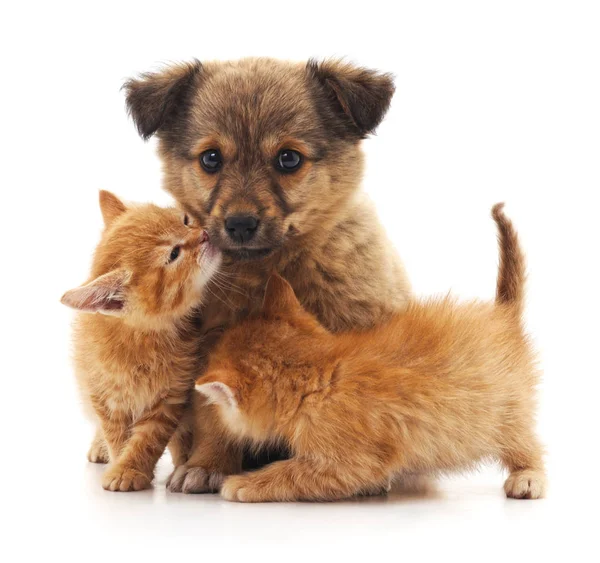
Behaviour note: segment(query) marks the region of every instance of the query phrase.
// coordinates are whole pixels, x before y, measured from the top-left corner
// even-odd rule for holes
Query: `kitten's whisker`
[[[227,307],[232,310],[234,310],[234,309],[233,305],[229,302],[227,302],[222,299],[215,293],[210,289],[210,284],[207,284],[205,288],[211,295],[217,299]]]
[[[215,275],[213,279],[213,282],[221,287],[229,290],[239,294],[246,297],[247,293],[243,290],[243,288],[225,280],[219,278]]]

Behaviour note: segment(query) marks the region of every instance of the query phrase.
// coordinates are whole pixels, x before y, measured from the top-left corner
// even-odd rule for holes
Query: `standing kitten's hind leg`
[[[546,485],[546,478],[543,470],[526,469],[512,472],[505,482],[504,489],[507,497],[518,499],[537,499],[545,497]]]
[[[94,437],[87,455],[88,461],[92,463],[106,464],[110,461],[108,449],[102,430],[98,428]]]
[[[505,482],[504,489],[507,497],[518,499],[537,499],[544,498],[547,484],[543,461],[543,449],[535,435],[528,435],[526,439],[519,439],[503,456],[502,460],[511,473]]]

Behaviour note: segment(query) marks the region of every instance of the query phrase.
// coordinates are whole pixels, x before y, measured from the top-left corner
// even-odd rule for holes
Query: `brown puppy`
[[[404,307],[410,290],[403,267],[390,246],[369,203],[359,189],[363,170],[361,140],[374,131],[386,112],[395,88],[390,76],[338,62],[298,64],[266,59],[246,59],[235,62],[179,64],[125,83],[129,110],[143,138],[157,134],[167,187],[186,211],[197,217],[225,256],[223,277],[213,299],[202,312],[206,332],[227,325],[260,306],[268,274],[275,270],[289,280],[304,307],[316,315],[322,324],[332,331],[371,326]],[[224,450],[218,421],[210,418],[211,409],[197,408],[195,443],[188,462],[170,479],[170,489],[188,492],[216,491],[224,475],[240,470],[240,452]]]
[[[383,488],[396,474],[461,470],[487,459],[497,460],[511,472],[505,484],[506,495],[515,498],[540,498],[544,494],[545,478],[541,447],[534,431],[535,391],[538,377],[533,350],[521,324],[525,264],[512,226],[497,205],[493,213],[499,229],[501,256],[495,304],[478,302],[458,304],[450,298],[411,303],[407,310],[373,329],[332,335],[301,307],[287,281],[273,275],[267,286],[264,310],[227,331],[211,357],[206,375],[196,388],[207,396],[229,430],[231,440],[260,444],[284,442],[292,452],[292,458],[248,474],[229,476],[223,484],[221,494],[225,499],[246,502],[311,500],[334,500]]]

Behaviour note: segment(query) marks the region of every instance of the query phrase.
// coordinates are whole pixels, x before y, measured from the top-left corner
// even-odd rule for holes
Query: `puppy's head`
[[[298,64],[266,59],[245,59],[235,62],[191,63],[173,66],[154,74],[146,74],[125,84],[128,108],[142,138],[158,135],[167,188],[187,211],[193,214],[207,227],[212,241],[231,259],[259,259],[286,244],[289,238],[306,234],[325,222],[358,186],[362,172],[362,156],[358,143],[376,128],[388,108],[394,89],[390,76],[338,62]]]

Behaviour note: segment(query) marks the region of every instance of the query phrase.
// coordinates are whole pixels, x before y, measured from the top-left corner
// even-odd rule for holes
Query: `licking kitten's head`
[[[92,268],[91,281],[84,285],[66,292],[61,300],[64,304],[81,311],[121,316],[133,324],[159,326],[163,323],[173,321],[186,315],[201,302],[206,285],[218,269],[221,258],[220,254],[209,242],[207,233],[192,221],[190,217],[173,208],[161,208],[152,204],[127,206],[110,192],[100,191],[100,205],[105,224],[105,230],[95,253]]]
[[[268,280],[262,312],[241,322],[227,330],[211,355],[206,373],[197,383],[196,390],[206,396],[209,402],[217,404],[225,423],[239,435],[260,440],[268,437],[276,425],[296,411],[302,397],[301,388],[319,380],[319,370],[324,360],[319,348],[327,343],[330,333],[320,325],[315,317],[303,309],[289,283],[275,273]]]

